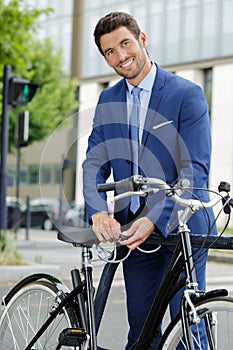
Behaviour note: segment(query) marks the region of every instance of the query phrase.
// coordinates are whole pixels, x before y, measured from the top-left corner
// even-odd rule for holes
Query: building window
[[[39,182],[39,167],[36,165],[31,165],[30,167],[29,165],[28,172],[28,184],[32,185],[34,184],[38,184]]]
[[[61,181],[61,170],[60,166],[56,166],[54,169],[54,184],[59,184]]]
[[[47,164],[49,165],[43,165],[40,169],[40,183],[41,185],[52,184],[56,184],[60,183],[60,173],[61,171],[60,166],[55,165],[51,165]]]
[[[48,184],[52,182],[52,176],[51,167],[45,166],[43,166],[40,171],[40,183],[43,184]]]
[[[233,7],[233,2],[229,0],[225,0],[224,2],[223,0],[223,21],[222,19],[223,33],[226,34],[232,34],[233,32],[233,23],[232,19]]]
[[[26,168],[24,165],[24,168],[20,169],[20,184],[25,186],[28,185],[38,185],[40,182],[40,185],[48,185],[46,184],[56,185],[60,183],[61,174],[61,170],[60,165],[51,164],[47,164],[40,167],[38,166],[40,165],[28,165]],[[9,175],[13,177],[14,183],[15,185],[16,181],[16,171],[13,167],[9,167],[8,171]]]
[[[20,169],[20,180],[19,178],[20,184],[26,184],[27,182],[27,170],[25,169]]]

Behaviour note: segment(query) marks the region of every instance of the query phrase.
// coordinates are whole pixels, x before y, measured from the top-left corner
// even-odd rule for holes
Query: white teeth
[[[130,60],[130,61],[122,65],[122,68],[129,67],[127,66],[131,65],[133,60]]]

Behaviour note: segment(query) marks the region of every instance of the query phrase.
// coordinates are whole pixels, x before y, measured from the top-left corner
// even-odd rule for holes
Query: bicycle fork
[[[186,273],[186,289],[182,298],[181,303],[182,327],[183,329],[184,339],[188,349],[193,350],[195,349],[194,342],[191,329],[191,324],[200,324],[200,319],[198,315],[195,307],[192,301],[192,295],[199,295],[198,286],[196,277],[196,273],[194,267],[190,238],[190,231],[185,223],[180,223],[178,231],[180,235],[182,246],[182,254],[183,254]]]
[[[198,343],[202,338],[200,346],[199,344],[197,349],[203,349],[216,350],[217,338],[217,313],[209,310],[205,308],[198,313],[195,306],[192,301],[190,296],[196,292],[190,290],[186,290],[183,298],[181,304],[182,326],[186,349],[191,350],[195,350],[195,343]],[[202,318],[202,324],[200,323]],[[194,330],[190,329],[194,327]]]
[[[195,350],[195,338],[191,329],[192,326],[199,325],[202,329],[201,331],[204,335],[206,330],[206,337],[208,338],[209,348],[212,350],[216,350],[216,331],[217,315],[213,313],[206,313],[203,324],[201,324],[201,319],[197,312],[196,308],[192,300],[194,296],[200,296],[203,292],[198,291],[198,286],[193,261],[189,229],[187,228],[186,224],[182,224],[179,228],[178,233],[180,234],[182,245],[182,251],[184,258],[186,274],[187,277],[186,284],[187,287],[184,293],[183,297],[181,301],[181,307],[182,325],[185,342],[188,350]]]

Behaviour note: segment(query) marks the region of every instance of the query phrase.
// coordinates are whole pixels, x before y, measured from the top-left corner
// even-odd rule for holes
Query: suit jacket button
[[[126,163],[129,164],[130,164],[130,160],[126,160]]]

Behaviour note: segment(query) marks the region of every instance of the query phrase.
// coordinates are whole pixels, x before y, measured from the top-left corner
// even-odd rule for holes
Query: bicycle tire
[[[24,286],[12,297],[4,309],[0,319],[0,350],[20,350],[25,349],[36,333],[44,323],[50,314],[52,310],[57,304],[61,302],[64,297],[55,284],[45,281],[37,281]],[[55,349],[58,344],[58,338],[61,331],[66,328],[71,327],[77,327],[77,318],[74,309],[70,306],[62,308],[62,311],[52,322],[35,344],[33,349]]]
[[[219,350],[224,350],[232,348],[233,340],[233,334],[232,330],[233,324],[233,298],[229,297],[213,297],[196,304],[196,309],[200,318],[205,322],[206,317],[213,315],[217,317],[217,322],[214,328],[215,333],[216,331],[216,346],[214,349]],[[168,326],[163,335],[159,344],[158,349],[163,350],[188,349],[184,342],[182,327],[181,315],[179,314]],[[207,335],[204,336],[204,341],[197,337],[199,336],[198,326],[191,326],[191,330],[195,345],[195,349],[213,349],[209,344],[209,339]],[[206,325],[206,332],[208,332],[209,327]],[[208,345],[205,343],[208,342]],[[196,332],[195,334],[192,332]]]

